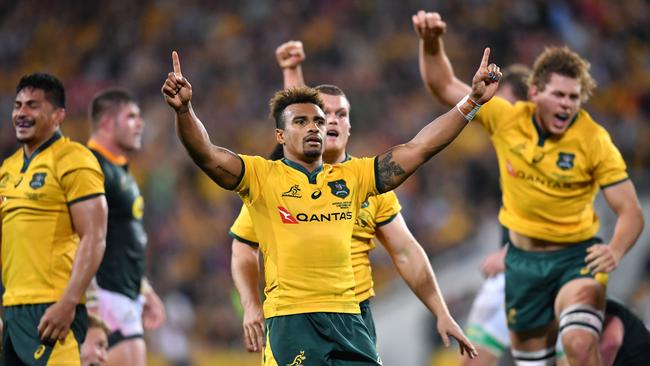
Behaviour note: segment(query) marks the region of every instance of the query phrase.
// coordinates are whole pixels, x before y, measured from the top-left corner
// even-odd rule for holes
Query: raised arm
[[[64,341],[75,315],[76,307],[81,301],[102,260],[105,248],[107,217],[107,205],[105,197],[101,195],[93,198],[77,202],[69,206],[70,213],[75,230],[80,239],[72,266],[72,270],[69,282],[61,298],[47,309],[41,318],[38,327],[39,336],[43,341],[53,343],[59,340]]]
[[[643,230],[644,222],[643,214],[641,208],[634,186],[630,180],[603,189],[603,194],[608,204],[617,216],[617,220],[613,235],[608,245],[594,245],[588,249],[588,254],[586,258],[587,266],[593,273],[600,272],[610,272],[617,268],[622,258],[634,244]]]
[[[233,238],[232,246],[231,265],[231,271],[234,283],[240,297],[240,301],[244,312],[243,317],[244,342],[246,349],[250,352],[261,352],[264,346],[264,319],[262,305],[259,292],[258,285],[260,273],[259,260],[259,249]]]
[[[394,189],[413,173],[417,168],[452,142],[477,112],[481,105],[490,100],[498,87],[498,82],[501,76],[500,68],[494,64],[488,65],[490,49],[486,47],[480,65],[472,81],[472,91],[453,108],[427,125],[409,142],[395,146],[384,153],[377,156],[377,178],[379,192],[384,192]]]
[[[464,334],[450,314],[436,279],[432,268],[424,250],[410,232],[401,214],[398,214],[393,221],[377,228],[377,237],[390,255],[394,264],[400,275],[419,299],[437,317],[437,329],[446,347],[450,346],[449,335],[459,342],[461,355],[465,352],[473,359],[476,355],[476,351],[474,347]]]
[[[420,10],[417,14],[412,17],[414,29],[420,38],[419,47],[419,61],[421,78],[429,91],[441,102],[450,106],[455,104],[471,91],[471,87],[454,76],[453,68],[446,54],[442,36],[446,30],[446,24],[438,13]]]
[[[276,50],[276,59],[280,68],[281,68],[283,75],[283,81],[285,89],[302,86],[305,86],[301,65],[306,58],[304,51],[302,41],[288,41],[279,46]]]
[[[172,54],[173,72],[169,73],[161,90],[167,103],[176,111],[176,127],[179,138],[193,161],[214,181],[223,188],[233,190],[237,184],[243,172],[243,163],[239,156],[225,148],[213,145],[204,126],[195,114],[191,105],[192,91],[191,85],[186,78],[182,76],[178,54],[174,50]]]

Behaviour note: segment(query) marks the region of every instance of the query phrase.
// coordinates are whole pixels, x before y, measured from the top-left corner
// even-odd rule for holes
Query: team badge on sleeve
[[[328,182],[328,184],[331,189],[332,194],[340,198],[344,198],[348,196],[350,192],[349,188],[346,185],[346,181],[342,179],[331,182]]]
[[[563,170],[567,170],[573,168],[574,164],[574,162],[575,154],[569,153],[559,152],[557,163],[558,167]]]
[[[29,185],[31,188],[36,189],[43,187],[45,183],[45,178],[47,173],[42,172],[44,173],[34,173],[30,182]]]

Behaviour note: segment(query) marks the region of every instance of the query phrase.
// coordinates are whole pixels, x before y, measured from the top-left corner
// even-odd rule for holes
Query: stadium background
[[[152,365],[220,364],[257,365],[256,357],[243,353],[239,308],[230,274],[230,241],[226,233],[240,206],[238,197],[217,187],[193,165],[175,136],[172,113],[158,91],[171,67],[170,50],[179,50],[184,75],[193,83],[195,109],[215,142],[239,152],[265,155],[273,148],[273,124],[267,117],[267,100],[283,83],[274,56],[275,47],[290,39],[302,39],[308,57],[303,67],[307,84],[335,83],[345,90],[352,104],[352,136],[348,152],[360,156],[378,153],[388,146],[405,141],[445,108],[428,95],[419,78],[417,59],[418,39],[411,26],[411,15],[420,9],[440,12],[449,27],[444,40],[458,76],[465,81],[473,75],[485,45],[492,48],[491,59],[503,67],[516,61],[530,65],[545,45],[568,45],[592,62],[592,72],[600,86],[585,108],[608,129],[625,158],[647,214],[650,190],[650,2],[639,0],[613,1],[595,0],[555,1],[512,0],[418,1],[367,0],[293,1],[170,1],[0,1],[0,149],[3,159],[17,148],[10,116],[17,82],[21,75],[39,70],[54,73],[65,83],[68,99],[63,133],[81,142],[88,138],[87,106],[96,91],[109,86],[124,86],[138,95],[146,122],[144,148],[129,163],[145,195],[148,237],[149,277],[167,305],[169,325],[149,335]],[[499,197],[496,162],[488,138],[480,128],[469,127],[458,141],[426,165],[398,191],[406,221],[431,258],[454,315],[461,321],[480,282],[477,264],[483,254],[497,247],[496,215]],[[452,364],[446,352],[435,352],[438,342],[432,317],[414,323],[417,329],[397,330],[391,326],[423,310],[422,305],[405,306],[416,298],[404,289],[383,248],[373,255],[378,294],[375,301],[381,352],[388,364]],[[647,260],[648,237],[637,243],[633,263],[618,270],[629,290],[617,292],[648,322],[650,318],[650,264]],[[611,230],[611,220],[606,219],[603,231]],[[418,354],[411,363],[405,352]],[[413,351],[407,345],[419,344]]]

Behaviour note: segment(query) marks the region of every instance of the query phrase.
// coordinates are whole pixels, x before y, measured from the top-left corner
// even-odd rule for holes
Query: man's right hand
[[[192,87],[188,80],[182,76],[179,58],[177,52],[172,51],[173,71],[169,73],[167,78],[165,81],[161,90],[167,103],[178,113],[188,109],[189,104],[192,97]]]
[[[420,38],[427,43],[435,41],[446,32],[446,23],[441,18],[440,14],[436,12],[426,12],[421,9],[418,13],[412,16],[412,21],[414,29]]]
[[[263,350],[265,341],[264,328],[264,317],[262,307],[260,303],[244,305],[243,325],[244,335],[244,341],[247,351],[252,352],[260,352]]]
[[[290,68],[296,68],[300,66],[304,62],[306,58],[304,51],[303,45],[301,41],[288,41],[279,46],[276,50],[276,59],[281,69]]]

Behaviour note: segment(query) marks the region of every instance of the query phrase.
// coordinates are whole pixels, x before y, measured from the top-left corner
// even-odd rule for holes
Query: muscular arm
[[[182,76],[178,55],[174,50],[172,57],[174,71],[169,73],[161,90],[166,101],[176,112],[176,128],[179,138],[193,161],[214,181],[223,188],[233,190],[237,184],[243,172],[243,162],[236,154],[224,148],[212,144],[204,126],[195,114],[191,105],[192,87],[188,80]]]
[[[52,342],[65,339],[74,316],[76,305],[80,303],[82,297],[89,285],[101,262],[105,248],[107,217],[107,205],[104,195],[78,202],[68,206],[75,231],[80,239],[74,260],[70,279],[61,299],[47,309],[40,321],[38,328],[41,339]]]
[[[630,180],[621,183],[604,189],[603,194],[608,204],[618,217],[616,223],[614,232],[609,244],[619,261],[624,256],[635,243],[644,227],[644,220],[643,215],[634,186]]]
[[[490,100],[496,91],[501,73],[498,66],[494,64],[488,65],[490,49],[486,47],[479,67],[472,81],[472,90],[465,101],[425,126],[412,140],[404,144],[395,146],[377,157],[377,187],[380,192],[385,192],[396,188],[420,166],[452,142],[459,134],[468,122],[460,110],[466,114],[474,108],[477,104],[481,105]]]
[[[394,264],[400,275],[416,295],[427,307],[431,312],[437,316],[444,316],[449,314],[433,271],[425,252],[414,237],[408,228],[401,214],[398,214],[390,223],[378,227],[376,233],[377,237],[390,255]]]
[[[280,68],[282,69],[284,86],[285,89],[303,86],[305,86],[301,65],[306,58],[303,47],[302,42],[298,41],[288,41],[279,46],[276,50],[276,59]]]
[[[232,243],[231,270],[234,283],[239,294],[244,313],[243,325],[245,346],[249,352],[257,352],[262,350],[264,345],[264,319],[258,286],[260,273],[259,262],[259,251],[258,249],[236,239],[234,239]]]
[[[442,37],[446,29],[446,24],[442,20],[438,13],[427,13],[421,11],[413,17],[413,25],[416,32],[420,37],[419,48],[419,64],[421,77],[427,89],[443,103],[450,106],[455,104],[471,91],[471,87],[457,78],[454,74],[453,67],[446,54],[444,44]]]
[[[442,338],[445,345],[449,346],[449,336],[453,337],[459,341],[461,355],[466,351],[472,358],[476,356],[476,350],[463,333],[460,328],[451,316],[444,300],[432,268],[424,250],[410,232],[401,214],[398,214],[393,221],[377,228],[377,237],[389,253],[400,275],[419,299],[438,319],[438,331]]]

